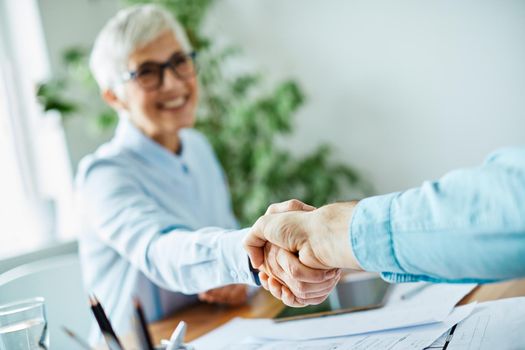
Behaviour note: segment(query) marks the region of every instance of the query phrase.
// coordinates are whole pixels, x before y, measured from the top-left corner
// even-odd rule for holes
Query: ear
[[[107,89],[102,91],[102,97],[106,103],[116,110],[127,110],[127,104],[121,99],[120,99],[114,91],[109,89]]]

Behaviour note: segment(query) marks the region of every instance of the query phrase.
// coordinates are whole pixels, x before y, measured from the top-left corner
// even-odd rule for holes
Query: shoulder
[[[525,145],[520,147],[508,147],[497,150],[491,153],[486,159],[485,164],[491,164],[495,163],[501,165],[512,168],[517,168],[525,171]]]
[[[125,150],[115,148],[110,142],[101,146],[93,153],[85,156],[79,163],[74,185],[78,189],[86,186],[90,183],[96,183],[105,182],[114,185],[121,181],[129,181],[132,172],[130,170],[132,161],[132,157]]]

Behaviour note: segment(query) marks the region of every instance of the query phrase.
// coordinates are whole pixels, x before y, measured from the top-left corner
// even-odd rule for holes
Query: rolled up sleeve
[[[360,265],[366,270],[380,272],[384,279],[395,282],[424,281],[445,282],[489,282],[525,276],[525,149],[511,149],[491,155],[484,165],[477,168],[460,170],[449,173],[437,181],[425,182],[421,187],[402,192],[369,198],[361,201],[356,207],[350,225],[350,240],[355,255]]]

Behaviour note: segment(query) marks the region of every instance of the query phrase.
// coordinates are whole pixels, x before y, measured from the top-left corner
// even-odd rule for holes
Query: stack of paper
[[[429,345],[451,327],[465,318],[473,311],[475,304],[470,304],[455,309],[445,321],[422,326],[418,326],[394,330],[342,337],[313,340],[281,340],[269,339],[253,336],[239,339],[239,335],[254,334],[264,330],[265,323],[260,320],[236,319],[207,336],[203,337],[192,343],[198,350],[216,349],[229,350],[280,350],[284,349],[319,350],[323,349],[354,350],[374,349],[379,350],[385,349],[394,350],[419,350]],[[328,317],[323,319],[327,322],[326,329],[334,323]],[[297,322],[293,321],[289,325]]]
[[[473,289],[474,285],[437,285],[426,288],[416,295],[407,300],[401,300],[400,296],[412,288],[418,288],[420,284],[412,284],[402,287],[400,291],[393,290],[391,301],[384,308],[332,316],[278,323],[268,319],[236,319],[194,342],[198,350],[217,349],[255,349],[259,350],[282,349],[368,349],[420,349],[429,345],[452,326],[465,318],[472,312],[474,304],[454,309],[454,305]]]
[[[449,350],[510,350],[525,349],[525,297],[520,297],[488,302],[479,304],[471,315],[466,319],[446,333],[431,346],[432,350],[446,349]]]

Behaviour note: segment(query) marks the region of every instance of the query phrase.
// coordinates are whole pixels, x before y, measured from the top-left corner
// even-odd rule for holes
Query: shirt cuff
[[[257,286],[256,281],[250,267],[248,255],[244,249],[243,244],[244,238],[250,229],[248,227],[247,229],[237,230],[229,232],[225,232],[219,241],[219,249],[220,255],[219,260],[223,266],[220,269],[221,277],[221,281],[224,285],[229,284],[245,284]]]
[[[396,257],[391,229],[391,210],[392,202],[400,193],[393,193],[386,195],[371,197],[360,201],[355,208],[351,219],[349,236],[354,255],[362,268],[367,271],[405,274]]]

